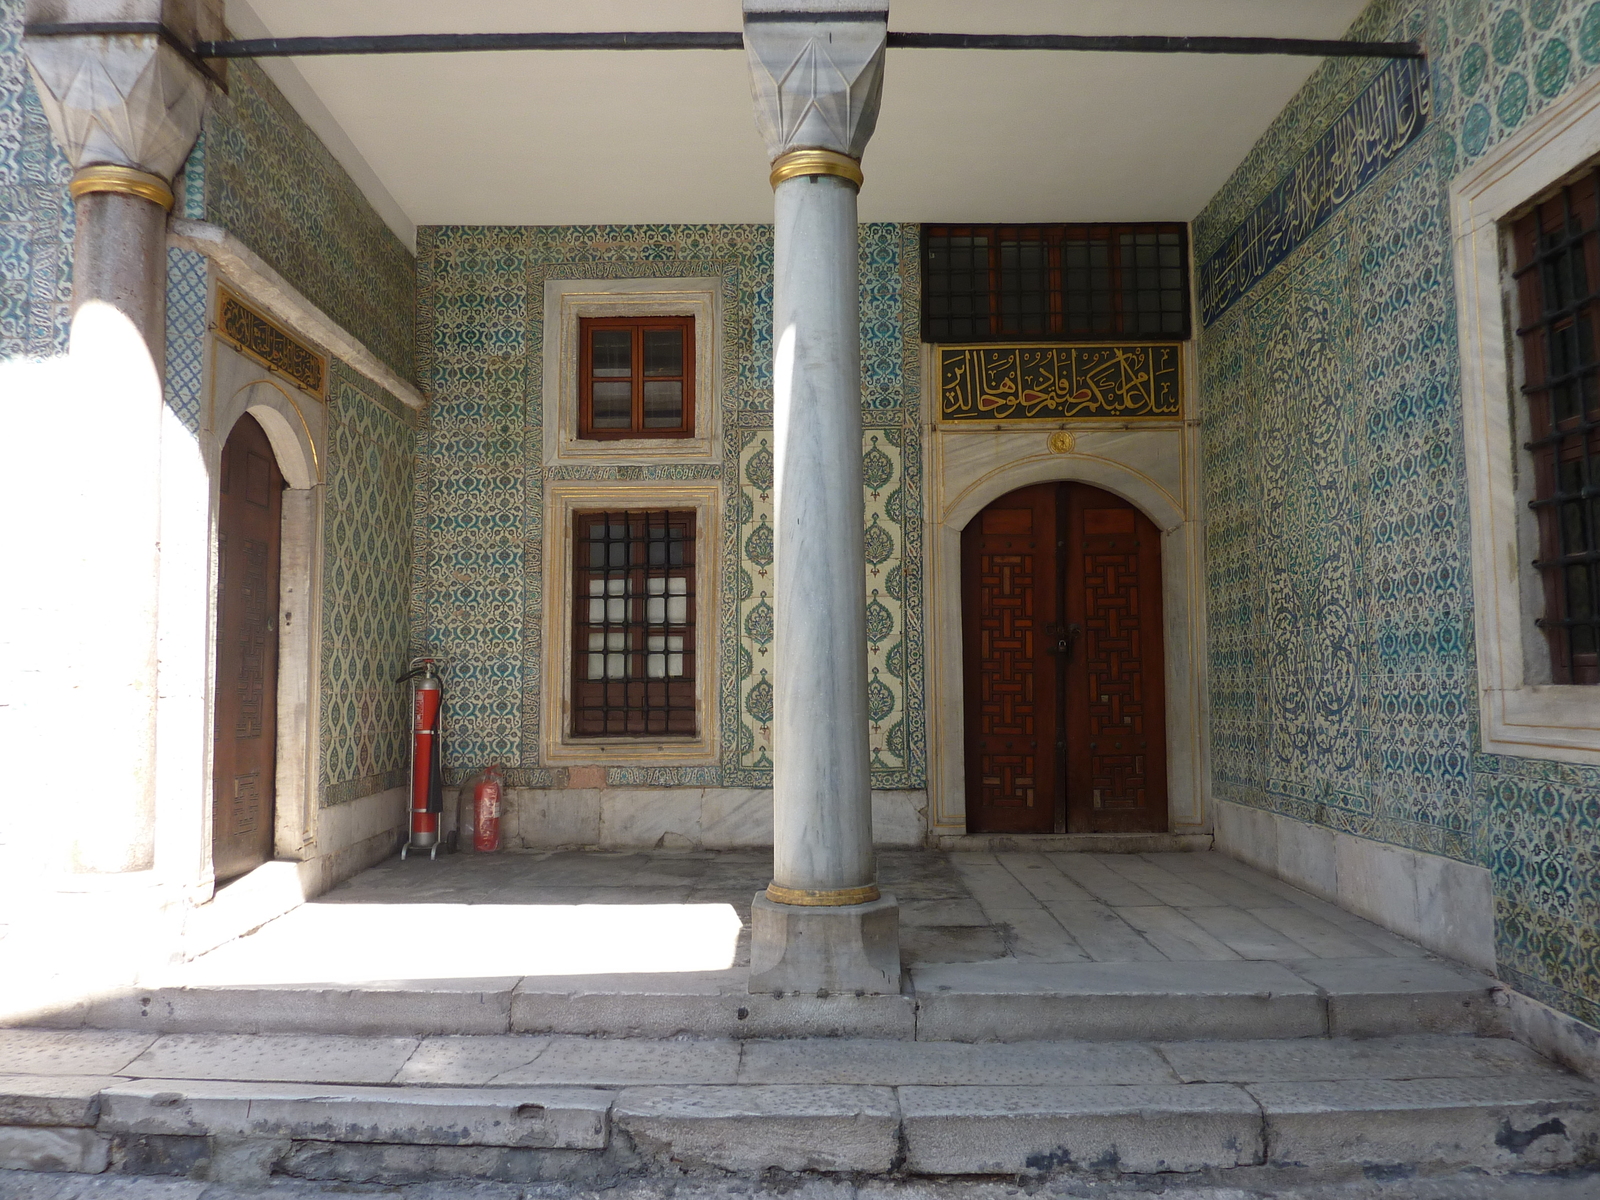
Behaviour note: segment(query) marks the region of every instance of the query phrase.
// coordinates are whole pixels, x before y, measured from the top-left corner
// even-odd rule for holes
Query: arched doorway
[[[218,518],[217,624],[213,780],[213,869],[218,883],[245,873],[273,857],[274,809],[277,758],[278,600],[284,479],[266,432],[252,415],[241,414],[223,447]]]
[[[962,532],[962,595],[965,698],[966,809],[969,831],[993,833],[1161,832],[1167,830],[1165,699],[1160,531],[1143,513],[1122,498],[1086,484],[1063,482],[1022,487],[988,504]]]

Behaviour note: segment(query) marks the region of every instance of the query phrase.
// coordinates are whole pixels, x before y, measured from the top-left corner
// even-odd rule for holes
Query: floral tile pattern
[[[1429,52],[1431,127],[1201,335],[1203,482],[1207,515],[1213,771],[1216,795],[1351,833],[1484,865],[1494,878],[1499,969],[1515,986],[1569,1013],[1600,1025],[1600,769],[1480,754],[1466,494],[1446,192],[1452,177],[1600,64],[1600,3],[1595,0],[1375,0],[1350,36],[1423,39]],[[1195,223],[1197,257],[1212,255],[1382,69],[1372,64],[1338,59],[1321,66]]]
[[[228,95],[214,97],[207,113],[203,140],[186,168],[186,198],[203,192],[205,218],[235,233],[307,297],[404,378],[413,378],[415,259],[258,66],[246,59],[230,64]]]
[[[417,639],[447,656],[451,769],[496,759],[511,764],[510,782],[528,787],[561,780],[562,774],[539,761],[544,482],[555,479],[718,479],[726,497],[722,592],[716,609],[723,673],[718,685],[724,757],[720,767],[624,767],[609,772],[613,784],[633,786],[768,786],[771,754],[761,749],[760,657],[771,652],[756,582],[772,563],[759,526],[764,511],[770,536],[770,506],[748,471],[763,442],[771,444],[771,227],[681,225],[535,228],[434,227],[419,231],[419,365],[433,404],[419,441],[413,622]],[[723,443],[718,464],[551,466],[543,465],[543,301],[545,280],[709,276],[722,280],[723,329],[721,399]],[[926,772],[921,699],[921,480],[916,228],[870,224],[861,231],[864,453],[869,474],[889,461],[892,481],[868,492],[867,545],[886,625],[870,650],[879,666],[876,787],[920,787]]]
[[[330,368],[325,492],[321,682],[322,802],[331,805],[402,784],[408,757],[408,690],[393,681],[405,670],[410,644],[409,606],[414,437],[405,406],[336,359]]]
[[[47,122],[32,87],[20,48],[24,0],[0,0],[0,360],[11,358],[44,359],[66,352],[71,288],[71,256],[74,221],[67,186],[72,169],[54,145]]]

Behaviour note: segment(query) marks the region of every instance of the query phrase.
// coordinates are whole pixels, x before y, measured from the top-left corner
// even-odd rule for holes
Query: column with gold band
[[[759,127],[767,143],[774,194],[774,627],[773,716],[774,880],[752,905],[751,992],[795,994],[895,994],[900,986],[897,903],[878,889],[872,839],[865,619],[857,195],[864,178],[859,163],[877,116],[886,32],[887,4],[853,4],[850,11],[810,11],[805,0],[745,0],[745,40]]]
[[[59,720],[97,730],[84,769],[97,781],[74,818],[68,857],[73,871],[87,876],[144,873],[153,887],[173,888],[172,868],[156,873],[158,770],[181,756],[157,754],[162,695],[193,695],[179,678],[184,655],[168,658],[157,653],[162,591],[162,540],[174,527],[163,525],[164,468],[170,489],[195,451],[192,439],[167,451],[163,385],[168,216],[174,204],[172,183],[197,139],[210,85],[191,61],[157,31],[177,29],[196,39],[221,36],[221,4],[204,0],[27,0],[22,48],[56,145],[76,170],[68,186],[74,208],[70,350],[59,420],[71,428],[78,500],[70,511],[90,515],[76,528],[68,511],[56,515],[63,545],[94,545],[95,562],[117,583],[98,598],[94,623],[84,622],[60,657],[96,665]],[[119,896],[130,905],[140,893],[131,883]],[[113,8],[117,24],[102,25]]]

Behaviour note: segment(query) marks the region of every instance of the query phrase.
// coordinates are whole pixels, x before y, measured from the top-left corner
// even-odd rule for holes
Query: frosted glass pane
[[[662,330],[647,330],[643,332],[644,354],[644,373],[648,376],[681,376],[683,372],[683,331],[676,329]]]
[[[685,597],[677,596],[668,596],[666,606],[666,621],[670,624],[684,624],[687,620],[687,602]]]
[[[667,656],[660,654],[648,654],[647,659],[647,678],[657,679],[664,678],[667,670],[666,663]]]
[[[591,654],[587,655],[588,663],[588,670],[587,677],[591,680],[598,680],[604,678],[604,664],[605,656],[601,654]]]
[[[592,406],[593,426],[598,429],[628,429],[632,422],[632,384],[628,382],[606,382],[596,381],[593,385],[593,402]]]
[[[592,370],[596,378],[630,377],[632,372],[632,330],[622,329],[618,330],[594,330],[592,337]]]
[[[682,385],[681,381],[661,381],[647,380],[644,384],[644,409],[643,426],[648,429],[677,429],[683,426],[683,408]]]
[[[678,677],[684,674],[683,664],[684,656],[681,654],[667,654],[667,672],[669,676]]]

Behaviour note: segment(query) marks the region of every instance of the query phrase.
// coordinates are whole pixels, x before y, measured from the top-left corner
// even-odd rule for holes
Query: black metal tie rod
[[[209,59],[528,50],[736,50],[744,48],[740,32],[648,32],[552,33],[413,34],[370,36],[271,38],[200,42],[193,48],[197,57]],[[1422,46],[1416,42],[1372,42],[1331,39],[1006,34],[917,33],[889,31],[886,44],[895,49],[1070,51],[1161,54],[1263,55],[1381,58],[1423,58]],[[120,22],[112,23],[33,24],[23,31],[31,37],[142,33],[171,36],[159,23]]]

